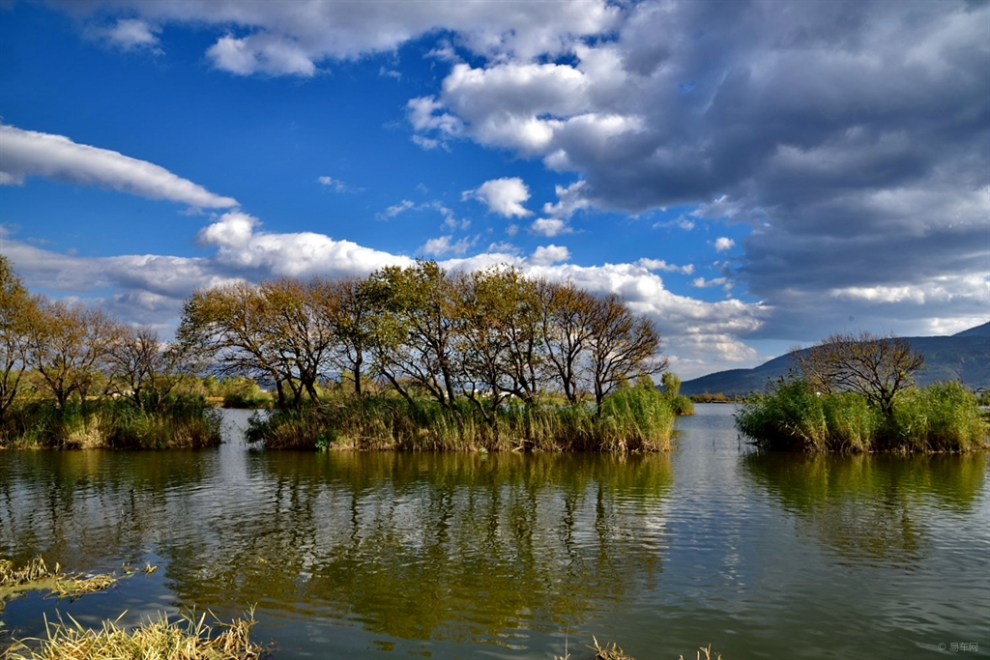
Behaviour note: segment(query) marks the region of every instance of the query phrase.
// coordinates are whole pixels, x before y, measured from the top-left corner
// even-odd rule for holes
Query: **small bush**
[[[827,429],[823,403],[820,396],[807,383],[800,381],[781,381],[770,394],[758,397],[743,406],[736,418],[737,428],[762,448],[775,450],[823,451],[827,444]]]

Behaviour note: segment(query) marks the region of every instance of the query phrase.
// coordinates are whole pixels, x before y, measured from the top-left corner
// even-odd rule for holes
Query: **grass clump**
[[[143,410],[129,401],[108,399],[86,402],[85,406],[76,401],[59,411],[51,401],[32,401],[14,406],[5,414],[0,432],[0,446],[7,445],[20,448],[84,449],[89,448],[139,449],[199,448],[219,445],[221,438],[221,417],[219,412],[209,407],[203,397],[176,397],[153,409]]]
[[[892,413],[884,414],[861,394],[852,392],[820,393],[804,380],[781,381],[770,393],[747,402],[736,417],[737,428],[752,439],[758,447],[770,450],[794,450],[812,452],[862,453],[879,451],[909,453],[966,452],[987,448],[988,425],[981,415],[977,398],[960,383],[942,383],[923,388],[914,388],[901,392],[894,401]]]
[[[428,399],[407,400],[391,394],[362,397],[340,395],[328,399],[315,406],[254,416],[248,430],[248,440],[262,442],[267,449],[389,449],[427,451],[594,451],[617,452],[665,451],[670,448],[675,415],[666,397],[653,388],[622,388],[605,399],[599,411],[587,404],[567,404],[545,399],[530,403],[512,402],[502,406],[493,416],[485,418],[475,405],[466,400],[460,400],[448,408]]]
[[[75,598],[87,594],[105,590],[116,584],[119,578],[111,574],[99,574],[86,577],[63,573],[58,563],[51,569],[41,556],[33,559],[23,566],[16,568],[11,560],[0,560],[0,600],[7,600],[27,591],[38,590],[46,590],[61,598]]]
[[[164,616],[131,630],[121,627],[118,621],[105,621],[99,630],[87,629],[69,616],[69,622],[46,623],[47,637],[42,640],[25,640],[17,642],[3,655],[10,660],[111,660],[155,658],[161,660],[254,660],[264,657],[264,648],[250,641],[250,632],[255,623],[252,614],[246,619],[237,619],[229,623],[218,622],[207,625],[205,614],[197,619],[190,617],[181,622],[171,622]]]

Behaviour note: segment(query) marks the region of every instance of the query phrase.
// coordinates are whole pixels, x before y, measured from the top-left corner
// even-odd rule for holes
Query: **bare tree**
[[[865,332],[858,335],[846,334],[834,334],[798,356],[798,362],[805,379],[822,392],[851,391],[863,395],[871,405],[879,409],[886,418],[893,416],[894,401],[897,394],[914,384],[914,374],[924,366],[923,355],[914,352],[907,340],[890,337],[879,337]]]
[[[659,357],[661,342],[659,333],[648,319],[635,317],[617,295],[613,294],[603,299],[597,299],[592,318],[592,332],[589,340],[590,367],[593,391],[598,412],[604,399],[618,384],[663,372],[667,366],[667,359]]]

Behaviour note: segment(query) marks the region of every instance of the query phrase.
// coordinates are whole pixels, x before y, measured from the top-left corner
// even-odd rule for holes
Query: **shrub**
[[[790,450],[823,451],[827,446],[827,429],[824,410],[821,398],[806,382],[794,380],[780,382],[769,394],[760,396],[745,404],[736,417],[737,428],[743,433],[753,439],[759,447],[774,450]]]

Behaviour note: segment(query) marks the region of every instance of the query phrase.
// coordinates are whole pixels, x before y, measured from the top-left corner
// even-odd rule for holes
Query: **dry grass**
[[[38,557],[19,568],[15,568],[11,560],[0,560],[0,594],[9,599],[20,592],[34,590],[48,590],[60,598],[74,598],[87,594],[105,590],[115,585],[119,578],[111,574],[101,574],[85,577],[63,574],[57,562],[53,568],[49,568],[42,557]]]
[[[69,622],[46,623],[47,638],[42,640],[25,640],[17,642],[4,655],[5,660],[113,660],[153,658],[157,660],[255,660],[264,657],[264,649],[248,639],[254,623],[253,611],[247,619],[237,619],[230,623],[207,624],[205,614],[198,619],[190,617],[181,622],[170,623],[164,615],[132,630],[127,630],[118,625],[119,621],[106,621],[100,630],[87,629],[69,616]]]
[[[706,647],[700,647],[696,654],[696,660],[722,660],[722,654],[713,651],[710,644]],[[684,655],[680,656],[680,660],[685,660]]]

